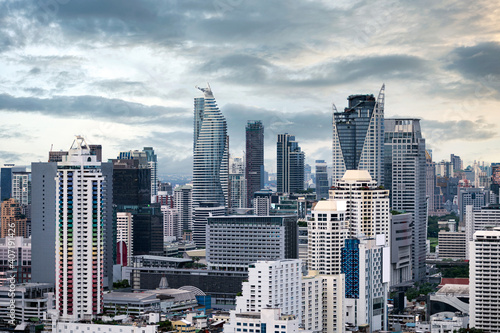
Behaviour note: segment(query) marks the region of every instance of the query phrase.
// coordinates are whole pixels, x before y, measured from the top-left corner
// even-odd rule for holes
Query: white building
[[[323,330],[323,299],[324,277],[319,275],[316,271],[309,271],[308,275],[302,277],[302,324],[304,325],[304,329],[318,332]]]
[[[388,317],[387,308],[387,297],[389,289],[390,273],[390,251],[384,240],[384,235],[378,235],[376,239],[370,238],[352,239],[346,240],[346,246],[343,250],[342,255],[342,271],[345,275],[345,284],[346,296],[345,301],[346,325],[359,328],[360,326],[369,325],[368,332],[381,331],[379,330],[387,331],[387,321]]]
[[[378,187],[376,182],[372,178],[367,170],[347,170],[341,180],[337,181],[337,186],[330,190],[329,198],[347,201],[346,216],[346,220],[349,220],[349,231],[351,237],[358,237],[362,236],[371,237],[375,237],[375,235],[384,234],[387,242],[389,244],[390,232],[390,228],[389,191]]]
[[[101,332],[112,333],[156,333],[157,331],[158,325],[135,325],[131,324],[127,325],[114,325],[98,324],[76,323],[57,322],[53,322],[52,327],[52,333],[65,333],[69,332],[78,333]]]
[[[469,304],[470,326],[489,332],[500,332],[500,304],[499,300],[500,290],[500,286],[498,278],[500,274],[500,228],[495,228],[495,230],[478,231],[474,233],[473,239],[470,243],[470,300]]]
[[[63,162],[58,162],[56,179],[57,185],[58,211],[59,215],[56,242],[56,308],[62,320],[72,321],[90,318],[95,315],[102,312],[103,305],[102,301],[104,270],[105,235],[106,227],[104,215],[107,209],[106,205],[112,203],[107,201],[106,191],[110,186],[111,179],[107,179],[95,155],[91,155],[86,142],[82,137],[77,136],[67,156],[63,157]]]
[[[131,266],[131,258],[133,254],[133,215],[128,212],[117,212],[117,239],[118,249],[121,254],[117,256],[117,264],[121,264],[124,266]]]
[[[273,332],[284,333],[299,333],[299,320],[296,316],[287,314],[282,315],[280,309],[269,306],[261,309],[259,312],[244,312],[238,313],[235,311],[231,311],[230,316],[230,322],[224,325],[224,333],[244,333],[242,332],[255,333]]]
[[[181,233],[187,230],[192,230],[193,226],[192,188],[192,186],[188,185],[177,187],[174,190],[174,206],[177,210],[179,215],[179,228]]]
[[[167,206],[164,205],[160,207],[163,214],[163,227],[164,239],[170,239],[174,238],[177,240],[182,240],[182,227],[180,223],[178,210],[167,205]]]
[[[297,318],[301,318],[302,306],[302,284],[301,259],[285,259],[274,261],[258,261],[254,264],[250,264],[248,282],[243,282],[242,287],[242,296],[236,298],[236,312],[258,312],[268,304],[280,308],[283,313],[295,315]]]
[[[474,232],[481,230],[485,230],[492,227],[500,226],[500,207],[496,205],[485,207],[480,208],[476,208],[472,205],[467,205],[465,209],[465,213],[464,220],[465,218],[466,248],[466,259],[470,259],[469,248],[470,243],[473,239]]]
[[[326,200],[318,201],[312,210],[312,220],[308,221],[308,268],[318,272],[319,274],[330,275],[340,274],[341,269],[340,265],[341,259],[341,249],[344,245],[344,241],[347,237],[349,232],[348,228],[348,221],[346,220],[347,202],[343,200],[331,200]]]
[[[244,162],[242,158],[233,158],[230,160],[229,177],[229,202],[230,208],[245,208],[247,205],[247,181],[245,177],[245,166]]]
[[[12,190],[11,197],[16,199],[21,205],[25,206],[30,203],[29,196],[31,172],[16,171],[12,171]]]
[[[29,319],[34,317],[42,319],[47,315],[47,310],[51,309],[54,299],[54,285],[47,283],[27,283],[23,284],[17,284],[14,291],[15,295],[14,299],[15,303],[14,312],[16,322],[27,322]],[[8,295],[11,293],[10,286],[0,286],[0,320],[10,321],[10,303],[11,297]]]
[[[26,283],[31,281],[31,265],[32,255],[31,238],[25,238],[18,236],[13,238],[8,237],[6,238],[0,238],[0,286],[5,284],[6,280],[10,277],[13,272],[16,276],[16,283]],[[9,257],[12,258],[12,251],[15,256],[17,263],[12,271],[10,267]],[[9,251],[11,255],[9,256]]]

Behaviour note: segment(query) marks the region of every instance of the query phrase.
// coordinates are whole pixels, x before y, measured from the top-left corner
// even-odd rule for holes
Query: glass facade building
[[[379,184],[383,184],[383,151],[384,115],[384,107],[385,87],[382,85],[377,101],[373,95],[352,95],[348,97],[348,107],[342,112],[338,112],[334,105],[333,112],[333,164],[332,166],[334,183],[341,179],[346,170],[368,170],[370,174]]]
[[[285,133],[286,134],[279,134],[277,141],[277,191],[281,193],[292,193],[304,190],[304,169],[305,153],[301,151],[301,149],[295,139],[295,137]]]
[[[204,93],[204,97],[194,98],[194,130],[193,175],[193,206],[197,208],[201,204],[207,204],[228,207],[228,178],[229,156],[229,140],[227,134],[227,126],[226,121],[219,109],[217,105],[210,87],[206,88],[198,88]]]
[[[264,128],[261,121],[248,121],[246,128],[246,141],[245,178],[247,182],[247,207],[251,207],[253,197],[254,193],[264,188]]]

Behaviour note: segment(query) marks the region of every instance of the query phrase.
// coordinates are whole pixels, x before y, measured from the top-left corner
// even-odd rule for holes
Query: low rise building
[[[289,333],[295,333],[299,332],[299,320],[295,315],[282,314],[280,309],[269,306],[261,309],[259,312],[244,312],[238,313],[235,311],[231,311],[230,322],[224,326],[224,333],[241,333],[245,332],[252,333],[264,333],[268,332]]]
[[[16,285],[15,290],[15,320],[18,322],[26,322],[33,318],[37,318],[41,319],[47,316],[47,311],[54,307],[54,285],[46,283],[26,283]],[[11,297],[9,296],[10,290],[10,286],[0,286],[0,320],[8,321],[11,320],[10,315],[10,303]]]
[[[438,248],[439,250],[438,255],[440,259],[466,259],[466,233],[462,232],[457,232],[445,231],[441,230],[438,234]]]
[[[70,332],[75,333],[103,332],[110,333],[157,333],[158,325],[140,325],[134,324],[124,325],[126,324],[118,325],[96,324],[80,323],[56,322],[52,325],[52,333],[66,333]]]

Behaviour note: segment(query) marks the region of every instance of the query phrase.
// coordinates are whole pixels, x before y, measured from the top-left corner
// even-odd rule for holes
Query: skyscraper
[[[315,163],[316,163],[315,167],[316,185],[316,194],[317,200],[323,199],[324,198],[328,198],[329,192],[328,194],[329,187],[328,180],[327,165],[325,161],[323,160],[316,160]]]
[[[90,319],[94,315],[102,312],[103,307],[102,298],[105,274],[105,270],[110,258],[108,254],[114,247],[110,231],[112,222],[109,218],[109,210],[112,204],[112,178],[109,172],[111,165],[104,163],[98,162],[95,155],[91,155],[85,140],[77,135],[67,157],[57,164],[57,174],[56,178],[57,186],[56,194],[58,199],[57,209],[59,213],[56,242],[56,308],[63,319],[70,320]]]
[[[348,97],[348,107],[342,112],[338,112],[334,104],[333,109],[333,184],[341,179],[346,170],[360,169],[369,171],[372,178],[376,180],[378,184],[383,184],[384,124],[384,109],[385,85],[383,85],[376,101],[374,95],[352,95]]]
[[[223,206],[228,207],[228,197],[229,139],[227,135],[227,127],[226,120],[219,110],[209,84],[207,88],[197,88],[204,93],[203,97],[194,98],[194,135],[193,168],[193,206],[197,207],[204,203],[214,206]]]
[[[284,134],[278,134],[277,145],[277,191],[283,193],[292,193],[304,190],[304,169],[305,153],[301,151],[301,149],[296,140],[295,142],[295,137],[286,133]]]
[[[151,197],[154,198],[158,193],[158,181],[157,160],[157,156],[154,151],[152,147],[144,147],[143,150],[146,154],[147,158],[147,162],[149,167],[151,171]]]
[[[22,213],[21,206],[17,200],[12,198],[2,201],[1,206],[1,238],[12,237],[16,236],[27,237],[27,228],[26,224],[27,220],[25,216]]]
[[[246,128],[246,159],[245,176],[247,183],[247,207],[251,207],[252,203],[253,194],[258,191],[264,188],[264,128],[261,121],[248,121]]]
[[[245,178],[245,165],[242,158],[230,158],[229,183],[229,208],[234,209],[247,207],[247,181]]]
[[[426,254],[427,224],[426,177],[426,165],[425,140],[422,136],[419,119],[385,119],[385,149],[384,156],[385,188],[390,191],[392,209],[413,214],[412,239],[412,258],[413,280],[422,281],[426,275],[426,268],[425,264]]]
[[[179,216],[179,231],[181,234],[185,231],[193,229],[192,220],[193,216],[192,197],[192,187],[189,185],[186,185],[175,188],[174,193],[174,208],[177,209]]]

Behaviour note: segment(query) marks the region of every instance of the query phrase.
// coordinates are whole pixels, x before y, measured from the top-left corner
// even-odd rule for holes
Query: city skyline
[[[262,119],[265,130],[266,171],[275,172],[275,140],[278,133],[294,133],[306,154],[306,163],[313,165],[316,158],[331,162],[331,103],[341,110],[347,105],[346,96],[353,94],[375,94],[382,83],[386,84],[385,117],[422,118],[422,133],[435,161],[447,159],[451,153],[460,155],[468,166],[474,160],[493,162],[500,160],[497,125],[500,115],[493,111],[499,107],[500,71],[497,61],[500,54],[499,31],[494,15],[497,5],[491,0],[473,4],[447,2],[419,4],[381,1],[375,5],[362,2],[304,2],[292,4],[285,2],[218,1],[205,3],[141,2],[53,2],[54,6],[43,6],[38,2],[1,2],[0,7],[0,44],[4,46],[0,52],[0,97],[1,129],[0,162],[27,166],[33,161],[47,161],[48,150],[67,150],[66,138],[80,133],[92,144],[102,144],[104,159],[113,158],[122,150],[153,146],[158,157],[159,176],[169,173],[190,174],[192,164],[192,98],[197,95],[194,86],[209,81],[216,91],[221,112],[227,117],[232,155],[242,157],[245,144],[244,129],[247,120]]]

